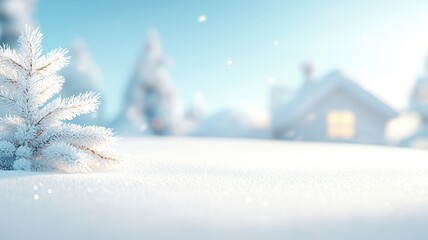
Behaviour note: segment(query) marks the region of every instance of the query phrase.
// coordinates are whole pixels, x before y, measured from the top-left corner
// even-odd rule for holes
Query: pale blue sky
[[[166,53],[175,60],[169,71],[184,108],[190,102],[194,93],[199,92],[204,95],[210,112],[232,105],[249,104],[267,108],[268,99],[268,78],[275,78],[277,82],[296,87],[300,82],[299,64],[308,58],[315,63],[318,76],[339,68],[396,107],[404,106],[408,92],[415,77],[421,73],[422,61],[428,48],[428,0],[402,1],[384,0],[368,1],[310,0],[290,1],[247,0],[153,1],[123,0],[119,1],[49,0],[38,0],[36,19],[45,36],[45,50],[61,45],[67,48],[75,37],[85,40],[94,59],[101,69],[106,87],[104,94],[108,104],[110,116],[116,114],[121,103],[122,93],[135,65],[136,59],[143,47],[146,31],[150,28],[158,29]],[[198,23],[197,18],[201,15],[207,15],[206,23]],[[228,58],[234,63],[230,68],[226,63]],[[272,44],[275,40],[280,43],[276,46]]]

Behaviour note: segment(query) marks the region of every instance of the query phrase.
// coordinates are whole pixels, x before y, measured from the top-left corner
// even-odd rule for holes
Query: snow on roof
[[[286,127],[296,121],[304,115],[311,112],[316,103],[320,102],[324,98],[330,95],[335,90],[339,88],[344,91],[345,91],[350,95],[360,100],[363,104],[381,114],[386,120],[397,116],[397,112],[388,105],[346,76],[340,71],[333,71],[319,81],[312,82],[302,87],[295,97],[278,108],[277,108],[273,114],[275,115],[273,124],[277,123],[281,123],[281,127]]]

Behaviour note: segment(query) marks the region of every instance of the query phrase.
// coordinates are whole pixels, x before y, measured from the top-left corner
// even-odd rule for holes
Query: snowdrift
[[[268,126],[269,122],[267,113],[263,110],[256,107],[250,107],[231,107],[218,112],[202,120],[191,133],[192,136],[205,137],[241,138],[268,138],[270,134]]]
[[[88,174],[63,174],[14,171],[0,171],[0,239],[13,239],[428,239],[428,152],[384,147],[245,140],[231,140],[162,138],[122,140],[119,148],[127,156],[123,163],[108,171]]]

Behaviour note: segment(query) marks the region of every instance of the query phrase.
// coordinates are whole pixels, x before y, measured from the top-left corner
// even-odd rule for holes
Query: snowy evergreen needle
[[[109,151],[116,141],[111,129],[95,126],[81,126],[69,123],[63,123],[64,120],[70,120],[79,115],[95,112],[99,105],[99,95],[89,92],[66,98],[58,97],[49,101],[54,96],[61,90],[65,79],[56,73],[68,64],[67,50],[58,48],[42,56],[42,35],[38,29],[34,30],[27,28],[18,40],[18,52],[5,45],[0,48],[0,105],[8,108],[14,113],[0,118],[0,169],[36,170],[88,171],[94,168],[115,160],[114,154]]]

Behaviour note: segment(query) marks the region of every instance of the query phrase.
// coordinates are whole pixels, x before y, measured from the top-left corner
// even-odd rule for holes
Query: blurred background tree
[[[174,134],[177,122],[176,107],[176,100],[175,91],[170,81],[169,74],[166,67],[171,60],[163,54],[161,43],[158,34],[155,30],[150,30],[147,35],[147,41],[142,54],[137,62],[137,65],[126,90],[122,112],[119,116],[114,125],[117,129],[125,134],[144,134],[167,135]]]

